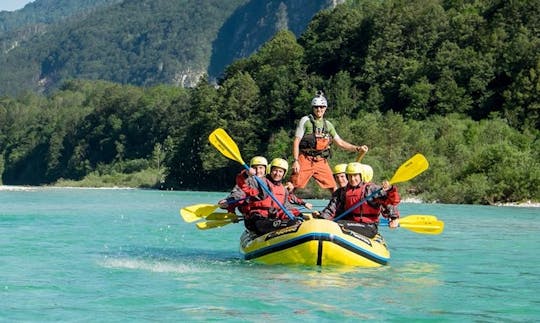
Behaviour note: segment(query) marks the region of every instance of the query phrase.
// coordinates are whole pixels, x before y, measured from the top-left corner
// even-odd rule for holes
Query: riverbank
[[[156,189],[154,188],[145,188],[123,187],[118,186],[98,187],[74,186],[22,186],[4,185],[0,185],[0,191],[17,191],[34,190],[40,188],[59,188],[82,189],[108,189],[112,190],[129,189]],[[540,202],[530,201],[518,203],[517,202],[509,203],[500,203],[493,205],[496,206],[524,207],[531,207],[540,208]],[[420,199],[412,197],[413,198],[406,198],[402,199],[402,203],[426,203]]]
[[[528,201],[519,203],[515,202],[507,203],[499,203],[492,205],[495,206],[502,206],[523,207],[540,207],[540,202],[536,202],[532,201]],[[405,198],[400,202],[407,203],[426,203],[420,199],[416,198]]]

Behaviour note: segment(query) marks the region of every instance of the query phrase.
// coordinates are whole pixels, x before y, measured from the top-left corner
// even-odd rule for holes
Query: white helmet
[[[327,101],[325,97],[323,96],[323,92],[319,90],[319,91],[316,92],[316,96],[313,98],[311,102],[311,106],[322,106],[327,107]]]

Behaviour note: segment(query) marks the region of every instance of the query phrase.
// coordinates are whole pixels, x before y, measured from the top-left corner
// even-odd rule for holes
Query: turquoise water
[[[433,214],[446,223],[443,235],[421,235],[402,228],[395,230],[381,229],[390,247],[392,258],[389,266],[375,269],[291,267],[256,265],[239,259],[238,240],[243,228],[241,223],[205,231],[197,230],[193,224],[183,222],[178,213],[179,208],[196,203],[215,203],[225,193],[43,188],[29,188],[22,190],[0,191],[0,321],[94,321],[190,321],[271,322],[294,321],[317,322],[370,320],[400,322],[420,321],[447,322],[528,322],[540,320],[540,228],[538,208],[467,206],[403,203],[400,208],[403,216],[410,214]],[[314,205],[322,205],[323,201],[313,200]]]

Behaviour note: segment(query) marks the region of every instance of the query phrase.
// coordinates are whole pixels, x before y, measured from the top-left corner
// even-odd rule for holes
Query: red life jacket
[[[378,223],[378,221],[380,210],[380,205],[374,203],[370,201],[366,201],[349,213],[345,218],[356,222],[371,223]],[[345,210],[347,210],[360,201],[365,198],[366,189],[369,183],[364,183],[357,187],[346,186],[348,187],[345,191]]]
[[[274,201],[268,194],[265,199],[261,200],[254,201],[252,200],[249,204],[249,210],[250,214],[257,213],[265,217],[274,216],[279,219],[284,219],[288,217],[279,206]],[[265,183],[276,199],[283,205],[288,197],[288,192],[286,188],[280,183],[274,183],[266,178],[264,178]]]

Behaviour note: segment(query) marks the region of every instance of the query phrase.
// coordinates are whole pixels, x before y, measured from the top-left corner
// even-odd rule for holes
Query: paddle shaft
[[[236,203],[249,199],[249,196],[248,198],[247,196],[242,198],[229,201],[226,199],[225,199],[228,205],[236,204]],[[218,207],[220,207],[219,204]]]
[[[356,162],[360,162],[362,160],[366,153],[367,152],[362,150],[358,155],[356,159]]]

